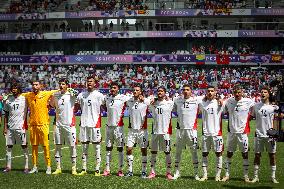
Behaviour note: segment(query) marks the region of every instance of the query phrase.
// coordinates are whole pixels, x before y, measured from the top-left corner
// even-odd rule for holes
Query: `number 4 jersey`
[[[91,127],[100,128],[101,126],[101,105],[105,104],[104,103],[104,95],[101,93],[95,90],[91,92],[86,91],[80,93],[77,98],[77,103],[79,103],[81,108],[82,113],[81,114],[81,127]]]
[[[12,130],[23,129],[27,129],[26,119],[27,111],[27,102],[24,96],[22,96],[14,97],[13,95],[9,95],[7,99],[4,102],[4,111],[9,114],[8,123],[8,128]]]
[[[225,102],[225,112],[228,112],[229,114],[229,124],[228,128],[230,133],[243,133],[248,134],[250,131],[249,123],[250,109],[254,104],[254,101],[251,99],[247,98],[243,98],[237,102],[234,97],[230,98]]]

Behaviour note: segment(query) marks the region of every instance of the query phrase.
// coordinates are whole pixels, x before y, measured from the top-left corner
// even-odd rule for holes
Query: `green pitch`
[[[277,171],[276,176],[280,184],[272,184],[270,181],[270,170],[269,161],[267,153],[263,153],[261,161],[260,171],[259,175],[260,183],[250,184],[244,183],[242,179],[243,173],[242,159],[240,152],[236,152],[233,158],[232,166],[231,170],[230,181],[225,183],[214,181],[215,173],[215,154],[210,151],[209,158],[209,181],[201,182],[193,180],[193,168],[191,160],[191,155],[188,148],[183,151],[181,167],[181,178],[175,181],[169,181],[165,179],[165,155],[161,151],[158,155],[156,169],[158,177],[152,180],[144,179],[140,179],[141,163],[140,149],[135,148],[134,153],[134,177],[129,179],[115,176],[118,166],[118,158],[116,148],[114,148],[112,162],[111,166],[112,176],[108,177],[94,177],[94,161],[95,163],[94,150],[91,144],[89,148],[88,169],[88,175],[84,176],[75,176],[71,175],[71,166],[69,149],[66,145],[62,152],[63,155],[62,160],[63,174],[59,175],[45,175],[46,168],[42,152],[42,148],[39,148],[39,166],[40,172],[37,174],[24,175],[22,172],[23,166],[23,157],[16,157],[12,159],[12,172],[8,174],[0,173],[0,184],[1,188],[74,188],[78,189],[83,188],[134,188],[210,188],[231,188],[231,189],[248,187],[249,188],[283,188],[284,180],[284,143],[277,143]],[[255,122],[251,121],[250,148],[249,156],[250,164],[250,179],[253,175],[253,139],[255,127]],[[0,167],[5,167],[5,140],[2,134],[0,138]],[[53,172],[55,169],[54,149],[53,140],[53,128],[51,128],[51,135],[50,145]],[[101,172],[103,172],[105,161],[105,145],[104,141],[105,129],[103,126],[102,131],[103,135]],[[77,150],[78,155],[77,162],[78,171],[81,171],[81,155],[82,149],[79,143]],[[14,146],[12,156],[21,156],[22,152],[20,146]],[[172,173],[174,173],[174,163],[175,147],[172,145]],[[223,120],[223,135],[226,142],[226,135],[227,121]],[[125,118],[125,130],[127,133],[128,118]],[[172,137],[172,144],[175,144],[175,128]],[[201,127],[199,125],[199,144],[200,145]],[[125,160],[124,173],[127,169],[126,155]],[[150,171],[150,162],[148,157],[148,163],[147,170]],[[223,155],[223,162],[225,161],[226,147],[225,143],[225,152]],[[173,126],[175,127],[177,119],[173,119]],[[199,150],[199,163],[201,160],[201,150]],[[102,118],[104,126],[107,119]],[[200,175],[202,176],[201,162],[200,164]],[[151,125],[151,120],[150,118],[147,125]],[[30,167],[32,167],[30,155]],[[79,116],[76,121],[79,123]],[[150,149],[147,154],[150,155]],[[224,171],[222,171],[222,176],[224,175]],[[198,124],[201,125],[200,119]],[[3,127],[0,128],[2,133]]]

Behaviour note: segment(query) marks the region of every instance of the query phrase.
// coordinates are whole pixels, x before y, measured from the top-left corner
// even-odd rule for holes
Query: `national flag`
[[[216,59],[217,64],[229,64],[230,60],[229,55],[218,55],[217,54]]]
[[[276,62],[279,63],[277,62],[281,63],[282,61],[282,56],[281,55],[277,55],[273,54],[271,57],[272,62]]]
[[[196,63],[197,65],[201,65],[205,64],[205,54],[197,54],[196,57]]]

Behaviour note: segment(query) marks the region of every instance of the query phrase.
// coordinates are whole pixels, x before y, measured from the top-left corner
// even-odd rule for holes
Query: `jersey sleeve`
[[[101,106],[102,105],[106,104],[105,103],[105,94],[104,96],[101,92],[100,94],[100,98],[99,98]]]
[[[106,101],[107,95],[102,94],[102,105],[106,105]]]
[[[123,97],[123,101],[126,102],[131,99],[131,96],[125,95]]]
[[[148,98],[144,98],[144,102],[148,107],[150,105],[151,101],[152,100]]]
[[[7,100],[3,101],[3,111],[5,112],[9,112],[9,109],[7,105]]]
[[[229,100],[231,99],[228,99],[224,101],[223,104],[223,111],[225,114],[228,113]]]
[[[250,110],[251,116],[255,117],[256,115],[255,108],[257,107],[255,105],[251,107],[251,112]]]
[[[204,98],[204,96],[198,96],[196,97],[197,101],[198,104],[202,103],[202,102]]]
[[[77,96],[76,101],[76,103],[81,105],[82,93],[81,93]]]
[[[249,106],[250,108],[253,107],[255,104],[255,100],[254,102],[251,98],[250,100]]]
[[[58,90],[53,90],[49,91],[43,91],[45,95],[46,94],[49,98],[56,92],[58,92]]]
[[[149,105],[149,110],[151,113],[155,112],[155,106],[152,104]]]
[[[29,97],[32,92],[28,92],[24,93],[21,93],[21,95],[25,97],[25,98],[29,100]]]
[[[174,101],[170,100],[169,99],[168,103],[171,110],[173,110],[174,106]]]

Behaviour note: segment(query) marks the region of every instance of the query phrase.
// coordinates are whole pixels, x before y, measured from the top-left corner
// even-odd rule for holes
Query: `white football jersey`
[[[81,127],[91,127],[100,128],[101,126],[101,105],[105,104],[104,103],[104,95],[98,91],[95,90],[91,92],[86,91],[80,93],[77,98],[77,101],[80,105],[82,113],[81,114]]]
[[[3,110],[9,114],[8,119],[8,128],[12,130],[23,129],[27,129],[26,116],[27,118],[27,102],[25,97],[20,95],[16,99],[13,95],[9,95],[5,101],[4,102],[4,106]]]
[[[153,120],[153,129],[152,127],[153,134],[171,134],[171,113],[173,109],[174,105],[174,102],[170,100],[164,100],[162,101],[157,101],[150,105],[149,108],[152,114]]]
[[[76,123],[76,121],[74,113],[74,107],[76,100],[76,96],[72,95],[71,94],[71,93],[67,91],[67,92],[63,94],[59,91],[53,94],[52,100],[54,100],[55,107],[56,111],[56,125],[59,126],[69,126],[74,127]]]
[[[127,100],[127,104],[129,112],[129,128],[136,129],[147,129],[147,119],[148,105],[150,104],[150,100],[146,99],[142,102],[139,100],[135,100],[133,96],[128,102]]]
[[[119,94],[113,97],[112,95],[107,95],[105,99],[106,106],[107,110],[107,126],[117,126],[121,127],[125,124],[123,122],[124,112],[126,107],[126,103],[130,98],[130,96],[128,96],[121,94]]]
[[[177,128],[180,129],[197,129],[197,120],[199,104],[201,103],[203,97],[191,97],[187,99],[186,99],[182,96],[180,96],[174,99],[175,108],[177,112],[178,116],[177,123]]]
[[[274,112],[279,109],[279,107],[275,105],[267,104],[265,104],[261,102],[254,104],[252,111],[252,115],[256,118],[256,136],[259,137],[268,137],[267,134],[267,130],[270,130],[268,129],[273,128]]]
[[[236,101],[234,97],[230,98],[225,102],[225,113],[226,111],[229,115],[229,122],[228,131],[231,133],[246,133],[246,134],[250,132],[249,122],[250,108],[254,105],[254,101],[248,98],[241,98],[241,100],[237,101]]]
[[[218,101],[215,99],[214,99],[210,101],[209,100],[205,101],[203,101],[200,103],[200,107],[202,114],[202,134],[205,136],[222,136],[222,116],[223,106],[219,106]]]

